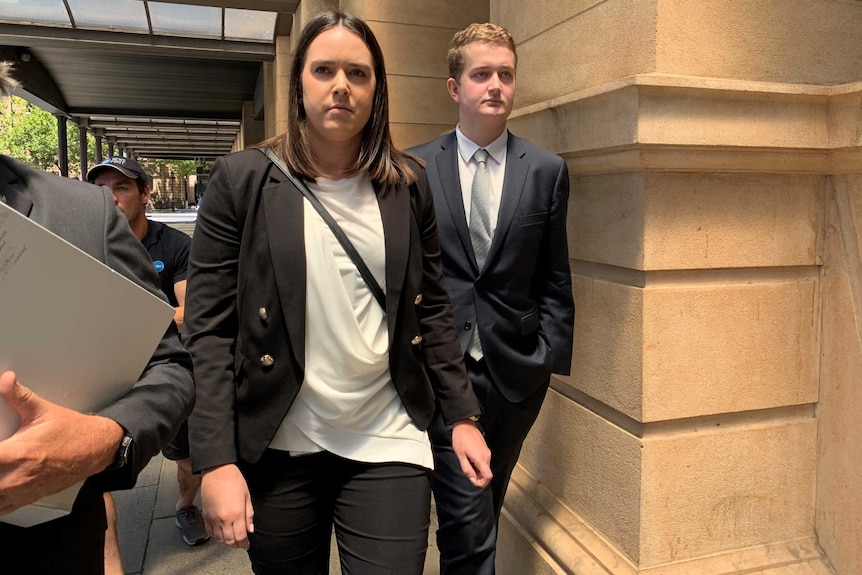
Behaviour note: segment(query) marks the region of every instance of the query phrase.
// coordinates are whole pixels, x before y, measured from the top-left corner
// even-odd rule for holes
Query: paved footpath
[[[127,575],[253,575],[246,553],[211,541],[193,548],[184,543],[175,524],[175,506],[178,495],[175,464],[159,455],[153,459],[141,474],[135,489],[113,493],[118,513],[118,529],[120,546],[124,569]],[[424,575],[439,575],[437,550],[433,535],[436,529],[436,517],[432,510],[432,519]],[[331,575],[340,575],[337,550],[333,547],[330,571]]]

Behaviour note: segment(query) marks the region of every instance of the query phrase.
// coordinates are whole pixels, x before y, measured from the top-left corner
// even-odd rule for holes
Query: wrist
[[[218,473],[220,471],[231,466],[235,466],[235,463],[226,463],[204,469],[200,472],[202,477],[205,477],[210,474],[214,472]]]
[[[102,469],[118,469],[124,467],[129,461],[132,449],[133,440],[130,434],[117,422],[107,417],[97,416],[101,419],[104,426],[103,436],[107,444],[104,456]]]
[[[457,421],[456,420],[456,425],[462,423],[470,423],[474,424],[478,422],[480,418],[480,415],[472,415]]]

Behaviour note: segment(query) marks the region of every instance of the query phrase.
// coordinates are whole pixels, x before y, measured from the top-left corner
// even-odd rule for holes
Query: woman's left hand
[[[489,483],[492,477],[490,466],[491,453],[481,432],[475,422],[468,419],[456,422],[453,427],[452,436],[452,443],[453,449],[460,462],[463,473],[476,487],[483,488]]]

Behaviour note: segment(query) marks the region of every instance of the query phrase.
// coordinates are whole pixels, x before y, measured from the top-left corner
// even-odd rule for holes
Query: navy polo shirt
[[[157,221],[148,220],[148,229],[142,243],[149,253],[159,277],[160,287],[168,299],[171,305],[175,307],[179,306],[174,289],[174,284],[187,279],[188,265],[191,238],[186,234]]]

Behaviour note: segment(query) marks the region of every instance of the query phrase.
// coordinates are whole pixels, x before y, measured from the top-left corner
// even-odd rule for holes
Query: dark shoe
[[[176,526],[181,530],[183,539],[186,544],[193,546],[201,544],[205,542],[210,538],[206,531],[204,520],[200,511],[196,506],[192,506],[184,507],[176,511]]]

